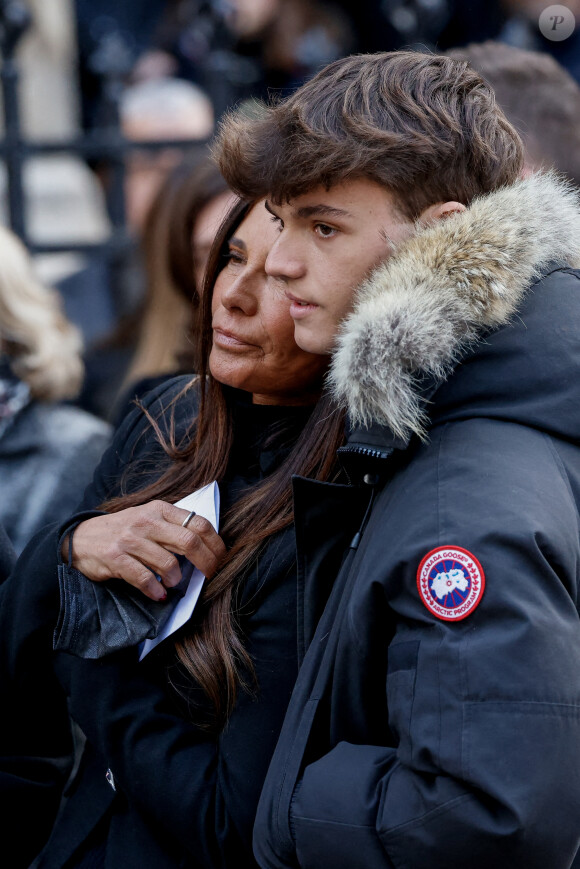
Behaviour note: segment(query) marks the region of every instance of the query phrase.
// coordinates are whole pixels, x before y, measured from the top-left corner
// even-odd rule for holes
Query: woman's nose
[[[299,278],[303,276],[305,272],[304,261],[300,252],[292,242],[282,234],[277,238],[268,254],[265,265],[265,272],[271,277],[283,280],[290,280]]]
[[[246,315],[251,316],[255,314],[259,307],[259,294],[258,289],[259,276],[255,274],[245,274],[237,277],[221,294],[221,302],[223,306],[229,310],[237,309],[241,311]],[[265,276],[262,272],[262,280],[265,280]]]

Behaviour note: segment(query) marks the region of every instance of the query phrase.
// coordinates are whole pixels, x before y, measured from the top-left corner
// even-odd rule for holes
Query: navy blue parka
[[[333,365],[333,382],[354,423],[342,457],[355,491],[368,491],[368,513],[349,550],[316,631],[304,627],[305,656],[263,790],[254,831],[254,850],[262,869],[504,869],[569,869],[580,842],[580,629],[578,592],[580,577],[580,273],[568,267],[579,262],[580,228],[576,198],[551,176],[537,176],[476,201],[465,213],[422,232],[362,287],[356,309],[343,330]],[[295,479],[295,514],[299,567],[307,589],[329,581],[319,563],[316,518],[333,499],[333,485]],[[476,566],[469,581],[461,571],[457,598],[437,597],[441,582],[453,583],[453,555],[466,552]],[[421,567],[433,552],[440,569],[424,577]],[[424,601],[450,605],[436,611]],[[480,583],[471,599],[466,586]]]

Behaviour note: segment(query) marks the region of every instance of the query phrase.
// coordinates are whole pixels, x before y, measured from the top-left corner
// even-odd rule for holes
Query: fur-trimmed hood
[[[483,333],[508,323],[518,310],[530,285],[539,278],[548,264],[556,262],[580,268],[580,207],[575,189],[553,172],[535,175],[477,199],[465,211],[425,228],[418,225],[417,233],[367,279],[359,289],[355,308],[341,329],[330,372],[330,383],[338,403],[347,408],[354,426],[386,425],[397,437],[407,438],[412,432],[424,437],[428,420],[420,388],[426,378],[442,383]]]

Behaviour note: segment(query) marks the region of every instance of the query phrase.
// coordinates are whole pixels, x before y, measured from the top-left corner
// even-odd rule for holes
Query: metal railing
[[[94,131],[58,141],[27,140],[23,135],[20,118],[19,89],[19,70],[16,52],[21,39],[31,24],[30,12],[20,0],[0,0],[0,51],[2,58],[0,73],[4,113],[4,139],[0,143],[0,158],[5,162],[7,179],[7,214],[9,226],[22,240],[33,254],[58,252],[99,253],[113,256],[125,251],[132,243],[126,229],[124,187],[126,153],[134,146],[126,141],[121,132],[119,120],[119,101],[128,70],[127,58],[120,45],[115,51],[113,44],[103,67],[103,92],[106,105],[106,125]],[[108,166],[111,178],[104,191],[112,230],[109,238],[103,242],[80,243],[66,239],[55,243],[40,243],[29,237],[24,174],[25,165],[30,158],[69,152],[89,160],[97,160]],[[139,148],[154,148],[167,147],[168,143],[139,143]],[[180,148],[188,143],[179,142]]]
[[[33,254],[46,254],[66,252],[103,255],[113,261],[125,255],[135,242],[127,230],[124,186],[127,155],[133,150],[185,149],[201,145],[199,140],[128,141],[121,132],[119,105],[134,59],[119,33],[106,34],[91,60],[92,70],[100,77],[102,100],[100,126],[72,137],[55,141],[29,140],[23,134],[20,117],[18,48],[20,41],[32,23],[29,10],[21,0],[0,0],[0,79],[3,97],[4,137],[0,142],[0,158],[6,166],[7,184],[7,220],[10,227],[22,240]],[[51,243],[39,242],[30,237],[24,176],[25,165],[31,158],[65,153],[77,155],[88,162],[93,161],[107,169],[108,179],[104,192],[111,232],[106,240],[93,243],[78,242],[67,238]],[[234,79],[228,76],[228,68],[224,60],[227,51],[217,50],[209,57],[206,72],[207,88],[218,117],[236,98]],[[229,68],[235,72],[233,63]]]
[[[119,33],[111,32],[104,37],[91,58],[92,71],[99,77],[101,88],[100,125],[71,137],[58,140],[29,140],[22,131],[19,90],[20,74],[17,52],[21,40],[32,24],[30,12],[22,0],[0,0],[0,80],[3,98],[4,136],[0,141],[0,159],[6,167],[7,223],[14,233],[20,237],[32,255],[70,253],[101,258],[108,262],[117,315],[125,314],[132,304],[124,285],[125,269],[137,242],[126,225],[125,180],[127,156],[132,150],[149,151],[174,148],[184,151],[191,147],[200,147],[200,140],[129,141],[122,134],[120,120],[120,102],[134,59]],[[34,158],[59,154],[74,155],[107,171],[107,182],[103,188],[110,231],[104,241],[86,242],[64,237],[54,242],[42,242],[31,237],[25,180],[26,164]],[[234,88],[227,89],[227,78],[223,69],[216,69],[216,93],[209,96],[221,103],[217,113],[226,109],[228,101],[235,100]]]

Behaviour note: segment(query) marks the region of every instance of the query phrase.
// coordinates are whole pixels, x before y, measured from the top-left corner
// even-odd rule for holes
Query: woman
[[[110,426],[89,414],[64,403],[76,396],[80,390],[83,377],[80,337],[76,329],[63,315],[56,294],[40,284],[34,273],[29,253],[16,236],[7,229],[0,226],[0,491],[0,519],[15,549],[20,552],[34,533],[47,523],[65,519],[77,504],[110,438]]]
[[[6,707],[11,712],[0,722],[1,745],[11,754],[1,762],[6,829],[9,833],[24,810],[37,819],[30,836],[18,845],[19,865],[26,866],[48,837],[63,780],[63,759],[70,750],[66,706],[88,741],[39,864],[44,867],[253,867],[251,832],[258,796],[298,668],[297,613],[301,605],[296,574],[290,476],[294,473],[328,479],[335,476],[333,448],[342,440],[342,418],[329,414],[325,398],[317,403],[327,362],[297,349],[286,299],[266,281],[263,263],[277,232],[261,203],[249,209],[239,205],[227,221],[210,262],[203,302],[202,377],[194,382],[181,377],[160,387],[124,421],[97,471],[76,517],[58,530],[37,537],[23,554],[11,578],[2,585],[0,640],[3,645]],[[96,660],[60,653],[48,659],[58,613],[57,570],[60,577],[65,615],[85,603],[79,587],[101,588],[99,581],[115,575],[159,600],[180,580],[175,556],[187,556],[210,577],[190,622],[138,662],[136,648],[124,649]],[[220,483],[222,541],[199,516],[183,527],[187,513],[171,503],[214,479]],[[63,535],[71,564],[57,566],[56,552]],[[119,579],[106,584],[122,600]],[[75,627],[88,634],[87,621]]]

